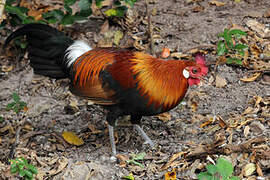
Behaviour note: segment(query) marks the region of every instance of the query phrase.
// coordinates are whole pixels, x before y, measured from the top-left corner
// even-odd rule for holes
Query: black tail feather
[[[73,43],[73,40],[66,36],[61,32],[54,28],[47,25],[41,24],[27,24],[13,32],[5,41],[4,48],[15,38],[21,36],[25,36],[28,43],[28,48],[29,54],[30,64],[34,69],[34,73],[40,74],[51,77],[58,78],[62,78],[67,77],[66,71],[65,67],[62,67],[64,57],[66,49]]]

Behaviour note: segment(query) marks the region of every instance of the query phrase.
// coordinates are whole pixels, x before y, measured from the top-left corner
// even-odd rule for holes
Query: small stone
[[[227,85],[227,83],[226,79],[218,75],[216,77],[216,87],[221,88]]]
[[[261,122],[255,121],[256,122],[252,122],[250,125],[252,131],[257,133],[261,133],[265,131],[266,128],[265,127]]]

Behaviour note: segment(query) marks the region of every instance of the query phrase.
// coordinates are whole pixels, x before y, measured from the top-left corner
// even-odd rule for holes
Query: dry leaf
[[[244,136],[247,137],[250,132],[250,127],[249,126],[245,126],[244,131]]]
[[[270,16],[270,8],[269,8],[264,12],[263,16],[266,18],[269,18]]]
[[[227,83],[226,79],[218,75],[216,77],[216,87],[221,88],[227,85]]]
[[[204,10],[205,9],[204,6],[199,5],[192,9],[193,12],[200,12]]]
[[[173,164],[174,160],[175,160],[183,155],[187,153],[188,152],[184,152],[182,151],[180,152],[179,152],[173,155],[167,163],[161,167],[161,170],[163,170],[167,169]]]
[[[211,118],[202,124],[201,123],[200,128],[202,128],[214,122],[214,120],[212,116]]]
[[[167,112],[157,115],[156,116],[158,119],[164,122],[166,122],[170,120],[171,120],[171,115]]]
[[[171,53],[171,57],[174,57],[178,59],[184,58],[188,58],[190,56],[187,54],[183,54],[179,52],[174,52],[176,53]]]
[[[117,45],[118,46],[120,41],[123,37],[124,35],[122,31],[119,30],[115,32],[114,35],[114,41],[113,41],[115,45]]]
[[[109,31],[109,22],[110,21],[106,20],[101,27],[100,34],[104,35],[105,33]]]
[[[48,172],[49,175],[52,176],[57,174],[63,170],[64,170],[64,169],[68,164],[68,159],[64,157],[58,161],[59,167],[58,165],[57,169],[53,169]]]
[[[270,37],[270,30],[267,28],[266,28],[264,24],[262,24],[255,20],[251,19],[252,20],[248,20],[246,24],[249,27],[254,31],[262,38],[266,38]]]
[[[217,118],[219,121],[219,125],[222,129],[223,128],[227,127],[227,123],[219,116]]]
[[[72,132],[64,131],[62,134],[62,136],[65,140],[67,142],[70,144],[74,145],[79,146],[85,143],[84,142],[84,141]]]
[[[3,65],[2,67],[2,71],[5,72],[9,72],[13,70],[13,66],[11,65],[12,66],[7,66]]]
[[[176,173],[174,168],[173,170],[165,173],[165,180],[176,180]]]
[[[170,49],[168,48],[163,48],[162,52],[161,53],[161,58],[168,58],[170,55]]]
[[[128,159],[129,161],[129,157],[125,155],[118,154],[117,153],[116,158],[120,160],[119,165],[121,168],[127,167],[125,166],[127,165],[126,162]]]
[[[241,78],[240,80],[244,82],[251,82],[256,80],[261,74],[260,72],[258,72],[254,73],[251,77],[245,78]]]
[[[251,163],[247,164],[244,168],[244,176],[248,177],[249,176],[255,172],[256,168],[256,167],[254,163]]]
[[[259,163],[257,161],[256,165],[256,169],[259,176],[263,177],[264,175]]]
[[[215,0],[209,2],[210,5],[214,5],[218,7],[226,5],[226,3],[217,1]]]

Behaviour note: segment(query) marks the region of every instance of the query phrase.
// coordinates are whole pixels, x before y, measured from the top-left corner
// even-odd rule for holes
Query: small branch
[[[0,0],[0,24],[3,20],[3,17],[4,9],[6,2],[6,0]]]
[[[204,44],[202,45],[201,45],[190,48],[187,49],[182,52],[184,54],[194,49],[211,49],[216,48],[216,45],[208,44]]]
[[[149,5],[149,0],[145,0],[146,8],[146,12],[148,20],[148,31],[150,42],[150,52],[153,56],[154,52],[154,46],[153,33],[153,29],[151,21],[151,13]]]
[[[242,152],[251,153],[257,150],[257,151],[260,149],[253,148],[252,144],[257,144],[264,143],[270,140],[266,137],[260,136],[261,137],[254,138],[244,143],[237,145],[232,145],[230,144],[226,146],[219,148],[215,145],[211,145],[203,146],[196,147],[196,149],[187,154],[186,157],[189,158],[200,157],[209,155],[214,154],[220,154],[229,155],[233,153],[244,153]],[[270,158],[269,156],[268,158]]]
[[[15,137],[15,141],[12,146],[10,151],[9,158],[9,159],[13,159],[15,154],[15,151],[19,141],[20,137],[21,126],[20,125],[16,131]]]

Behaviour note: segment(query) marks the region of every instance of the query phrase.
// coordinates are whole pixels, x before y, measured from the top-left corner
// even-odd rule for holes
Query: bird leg
[[[134,114],[132,115],[131,116],[131,122],[136,130],[137,130],[142,137],[145,141],[145,143],[148,143],[152,148],[154,145],[153,141],[147,136],[147,135],[140,126],[140,124],[139,126],[142,116]]]
[[[113,157],[114,156],[116,156],[116,148],[114,134],[114,127],[110,125],[109,126],[109,134],[110,142],[112,150]]]
[[[153,141],[149,138],[142,128],[137,124],[135,124],[133,125],[136,130],[138,131],[145,141],[145,143],[148,143],[152,148],[154,145]]]
[[[121,116],[122,112],[119,109],[119,108],[113,106],[113,107],[108,108],[109,111],[108,112],[106,119],[109,125],[108,127],[109,131],[110,145],[111,143],[112,155],[115,156],[116,156],[117,153],[116,148],[114,134],[114,129],[116,121],[119,116]]]

